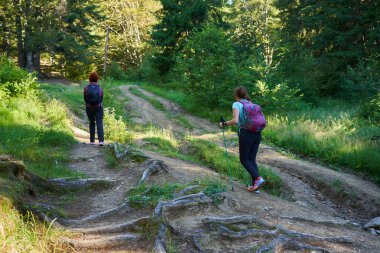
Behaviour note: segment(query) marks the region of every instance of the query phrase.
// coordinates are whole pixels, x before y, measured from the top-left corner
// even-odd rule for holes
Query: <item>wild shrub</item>
[[[104,109],[104,134],[106,139],[120,142],[121,143],[125,143],[130,141],[131,139],[131,135],[127,133],[127,128],[121,116],[117,118],[115,114],[115,109],[105,108]]]
[[[377,94],[377,95],[373,97],[370,101],[366,102],[360,106],[359,111],[359,116],[363,117],[366,119],[367,119],[374,124],[380,126],[380,93]]]
[[[7,98],[5,97],[26,96],[33,95],[37,93],[37,89],[38,85],[37,80],[33,75],[22,69],[18,68],[14,62],[3,56],[0,60],[0,97]]]
[[[117,80],[126,80],[128,79],[125,71],[117,62],[113,61],[107,66],[106,76],[112,78],[116,79]]]
[[[302,94],[300,94],[300,90],[296,89],[289,88],[285,83],[281,83],[276,85],[271,89],[268,84],[263,81],[258,81],[253,88],[252,97],[253,102],[260,104],[266,112],[287,112],[291,110],[299,109],[302,104],[301,97],[302,99]]]

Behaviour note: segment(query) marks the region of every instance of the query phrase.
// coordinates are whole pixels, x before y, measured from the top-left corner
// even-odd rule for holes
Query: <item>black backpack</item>
[[[97,106],[101,104],[101,89],[99,85],[90,84],[87,86],[86,99],[87,103],[92,106]]]

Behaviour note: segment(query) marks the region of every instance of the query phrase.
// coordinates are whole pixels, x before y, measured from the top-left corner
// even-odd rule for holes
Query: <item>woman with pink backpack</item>
[[[247,187],[247,191],[259,193],[260,188],[264,186],[266,182],[259,174],[256,158],[261,138],[261,131],[266,127],[266,121],[260,106],[252,103],[246,88],[242,86],[235,88],[234,93],[235,101],[232,106],[233,112],[233,118],[228,121],[224,121],[220,122],[220,127],[232,125],[238,125],[239,147],[239,153],[240,161],[252,178],[252,184]]]

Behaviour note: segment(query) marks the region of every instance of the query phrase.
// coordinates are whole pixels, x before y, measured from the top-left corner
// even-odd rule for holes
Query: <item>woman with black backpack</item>
[[[90,122],[89,126],[90,132],[90,144],[95,144],[95,123],[97,129],[99,145],[102,146],[104,145],[104,141],[103,118],[103,107],[102,103],[103,97],[103,91],[98,82],[100,76],[96,72],[92,72],[89,76],[90,83],[84,87],[84,100],[86,103],[86,113]]]
[[[261,131],[265,128],[266,122],[260,106],[252,103],[245,87],[241,86],[234,89],[234,95],[235,101],[232,106],[233,112],[233,118],[228,121],[224,121],[220,122],[220,127],[232,125],[238,125],[239,147],[239,153],[240,161],[252,178],[252,185],[246,187],[248,191],[259,193],[259,189],[267,182],[259,175],[258,166],[256,162],[256,157],[261,139]]]

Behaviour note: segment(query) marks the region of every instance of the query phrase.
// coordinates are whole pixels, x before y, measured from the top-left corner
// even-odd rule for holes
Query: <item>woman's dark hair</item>
[[[99,79],[99,75],[95,72],[91,72],[89,76],[89,81],[92,82],[97,82]]]
[[[234,96],[236,96],[241,99],[245,99],[250,101],[251,99],[249,95],[248,94],[247,90],[244,86],[240,86],[236,88],[235,88],[234,92]]]

